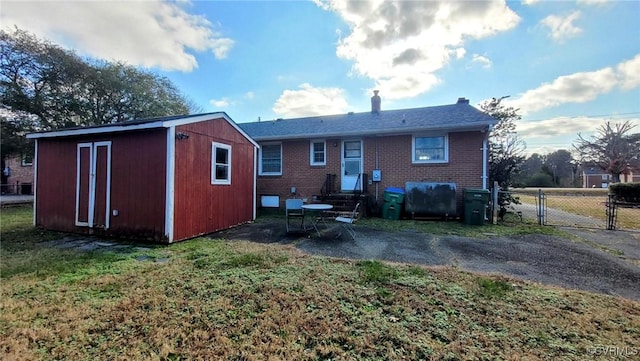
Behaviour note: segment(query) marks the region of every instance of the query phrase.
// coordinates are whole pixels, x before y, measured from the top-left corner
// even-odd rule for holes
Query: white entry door
[[[94,227],[108,229],[109,225],[110,194],[111,188],[111,141],[102,141],[104,142],[84,143],[77,144],[77,175],[76,198],[76,217],[75,222],[76,226]]]
[[[355,190],[362,190],[362,181],[359,177],[362,172],[362,140],[345,140],[342,144],[342,157],[341,190],[345,192],[351,192]]]

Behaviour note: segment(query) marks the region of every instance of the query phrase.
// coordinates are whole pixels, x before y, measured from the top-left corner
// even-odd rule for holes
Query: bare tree
[[[584,138],[579,132],[578,137],[573,146],[577,153],[582,164],[592,164],[597,166],[611,175],[614,183],[620,181],[620,174],[624,173],[630,166],[635,167],[640,166],[640,134],[631,134],[631,130],[637,125],[630,121],[612,124],[608,122],[601,126],[593,136],[589,139]]]
[[[513,186],[515,177],[520,171],[520,167],[524,161],[525,157],[524,153],[526,148],[524,141],[517,134],[515,128],[515,121],[522,119],[518,113],[519,109],[504,106],[501,102],[509,96],[504,96],[500,98],[493,98],[479,105],[481,110],[499,120],[492,130],[489,139],[490,152],[489,155],[489,175],[490,181],[497,181],[501,187],[506,188]]]

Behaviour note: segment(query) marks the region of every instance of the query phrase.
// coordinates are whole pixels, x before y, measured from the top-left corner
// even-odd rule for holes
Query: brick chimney
[[[457,103],[458,104],[469,104],[469,100],[463,97],[459,97],[461,98],[458,98]]]
[[[381,99],[379,95],[378,97],[378,90],[374,90],[374,96],[371,97],[371,112],[374,113],[379,113],[381,109]]]

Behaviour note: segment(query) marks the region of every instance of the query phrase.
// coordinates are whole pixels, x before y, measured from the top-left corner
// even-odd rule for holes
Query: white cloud
[[[529,90],[515,98],[505,103],[520,109],[523,115],[567,103],[584,103],[596,99],[599,95],[608,93],[617,87],[623,90],[629,90],[640,87],[640,53],[632,59],[621,63],[614,67],[608,67],[590,72],[581,72],[558,77],[549,83],[544,83],[537,88]]]
[[[519,136],[523,138],[527,145],[527,153],[531,154],[533,153],[546,154],[561,149],[572,150],[572,145],[577,138],[579,133],[586,137],[596,133],[601,126],[607,122],[616,123],[618,122],[629,121],[640,125],[640,118],[622,118],[617,120],[614,115],[613,117],[591,117],[585,116],[567,117],[561,116],[539,121],[521,121],[516,124],[516,130]]]
[[[488,58],[482,55],[477,54],[473,54],[472,57],[472,62],[478,64],[484,68],[491,68],[492,64],[492,61]]]
[[[219,108],[223,108],[227,107],[232,104],[228,98],[224,97],[224,98],[216,100],[217,99],[213,99],[209,100],[209,103],[213,106]]]
[[[345,99],[344,90],[339,88],[320,88],[314,87],[307,83],[300,85],[298,90],[285,90],[278,99],[273,107],[273,111],[277,114],[287,118],[296,117],[333,114],[346,113],[348,105]]]
[[[577,1],[579,4],[592,5],[602,5],[611,2],[610,0],[579,0]]]
[[[611,91],[614,87],[616,83],[615,74],[612,68],[605,68],[592,72],[583,72],[559,77],[550,83],[543,83],[540,87],[525,92],[516,102],[523,112],[534,112],[539,110],[554,107],[566,103],[584,103],[593,100],[599,95]]]
[[[574,117],[567,117],[561,116],[539,121],[521,121],[517,123],[516,127],[518,134],[524,138],[530,138],[545,139],[562,136],[575,136],[579,133],[590,133],[596,131],[599,126],[604,123],[609,119],[582,116]]]
[[[49,40],[74,49],[81,54],[103,59],[124,61],[132,65],[148,67],[156,67],[166,70],[190,71],[198,67],[194,52],[203,52],[210,51],[214,57],[221,59],[227,56],[234,43],[232,39],[221,36],[205,17],[188,13],[185,9],[188,2],[155,1],[132,1],[116,4],[106,1],[26,1],[22,2],[14,1],[3,2],[0,21],[5,29],[11,29],[14,25]]]
[[[373,79],[376,83],[375,88],[380,89],[387,99],[396,99],[416,96],[429,90],[439,83],[436,72],[444,67],[453,59],[458,59],[466,54],[463,46],[466,39],[480,39],[514,28],[521,19],[502,1],[439,2],[433,1],[376,1],[316,0],[317,4],[324,9],[329,9],[340,15],[350,27],[351,33],[339,40],[336,53],[339,57],[354,61],[353,72]]]
[[[640,53],[632,59],[618,64],[616,68],[617,72],[617,77],[619,82],[619,86],[624,90],[629,90],[635,88],[640,87]]]
[[[245,98],[248,99],[254,99],[255,97],[255,93],[253,91],[249,91],[245,93]]]
[[[541,24],[549,28],[550,32],[549,36],[556,41],[560,41],[560,42],[578,35],[582,32],[581,28],[575,26],[573,22],[580,18],[581,14],[580,11],[575,11],[565,17],[555,15],[551,15],[541,20]]]

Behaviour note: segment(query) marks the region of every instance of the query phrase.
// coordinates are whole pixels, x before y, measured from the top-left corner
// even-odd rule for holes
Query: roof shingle
[[[456,104],[408,109],[388,110],[377,113],[367,112],[285,119],[238,124],[248,135],[257,140],[266,140],[342,136],[350,136],[374,134],[397,134],[432,131],[453,131],[476,130],[484,129],[497,122],[494,118],[466,103],[458,103]]]

